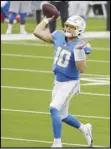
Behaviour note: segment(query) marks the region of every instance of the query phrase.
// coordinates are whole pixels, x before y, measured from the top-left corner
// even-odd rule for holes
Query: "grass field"
[[[1,96],[2,100],[1,101],[1,137],[2,135],[1,146],[4,147],[50,147],[53,141],[53,137],[51,125],[51,121],[49,113],[49,106],[51,99],[51,91],[53,87],[53,81],[54,77],[52,71],[51,73],[52,68],[53,56],[53,47],[49,44],[45,44],[44,42],[36,41],[2,41],[1,50],[1,85],[2,83],[1,91],[2,95]],[[110,147],[110,96],[109,98],[110,90],[109,84],[110,80],[110,50],[109,39],[90,39],[89,41],[93,49],[92,53],[88,58],[87,65],[87,69],[85,73],[81,75],[81,91],[80,95],[73,98],[70,104],[69,112],[77,117],[81,121],[84,123],[91,122],[93,127],[94,146],[99,146]],[[86,146],[86,142],[82,134],[77,130],[64,124],[63,125],[63,138],[62,136],[63,147],[82,147]],[[16,32],[20,29],[16,28]],[[31,30],[32,28],[28,29]]]

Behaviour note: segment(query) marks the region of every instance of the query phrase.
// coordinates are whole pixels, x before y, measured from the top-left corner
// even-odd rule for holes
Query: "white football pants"
[[[72,80],[74,81],[61,82],[55,81],[54,83],[54,87],[52,93],[52,100],[50,106],[51,107],[55,108],[59,110],[61,115],[61,119],[63,119],[67,117],[68,115],[68,113],[69,103],[72,97],[77,95],[78,93],[79,95],[80,89],[80,80]]]

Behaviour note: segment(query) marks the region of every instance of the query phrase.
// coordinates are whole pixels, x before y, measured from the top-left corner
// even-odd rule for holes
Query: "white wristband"
[[[45,18],[45,19],[42,20],[46,23],[46,26],[49,22],[49,20]]]
[[[83,49],[75,49],[74,52],[75,61],[78,61],[85,60],[86,56],[85,57],[85,53]]]

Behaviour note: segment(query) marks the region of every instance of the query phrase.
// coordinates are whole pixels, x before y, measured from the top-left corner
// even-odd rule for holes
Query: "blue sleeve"
[[[53,32],[52,34],[53,42],[56,38],[57,40],[58,32],[60,31],[57,30]]]
[[[90,54],[92,50],[91,47],[91,46],[88,42],[83,49],[84,49],[85,53],[86,54]]]
[[[63,41],[65,39],[64,32],[60,30],[57,30],[53,32],[52,35],[53,41],[54,43]]]
[[[83,50],[85,51],[85,55],[86,53],[87,55],[91,53],[92,49],[90,44],[88,42],[83,48]],[[81,40],[79,41],[83,43],[87,41]]]

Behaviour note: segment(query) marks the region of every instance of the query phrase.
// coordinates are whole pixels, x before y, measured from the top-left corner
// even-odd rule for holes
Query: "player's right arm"
[[[50,33],[49,29],[46,29],[47,24],[54,19],[54,16],[50,18],[46,18],[46,16],[36,27],[33,33],[35,36],[44,41],[49,43],[53,43],[53,41],[51,33]]]

